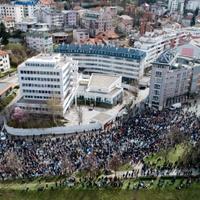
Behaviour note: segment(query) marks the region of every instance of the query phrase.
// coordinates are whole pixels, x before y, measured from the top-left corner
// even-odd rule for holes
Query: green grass
[[[133,168],[130,163],[128,163],[121,165],[118,169],[118,171],[129,171],[133,170]]]
[[[174,148],[165,151],[165,150],[160,152],[156,154],[153,154],[144,158],[144,162],[149,165],[153,165],[157,167],[159,166],[162,167],[166,161],[167,162],[172,163],[174,166],[174,164],[182,159],[186,150],[191,147],[187,146],[189,145],[179,144]]]
[[[103,200],[180,200],[199,200],[200,194],[200,185],[197,181],[193,181],[193,183],[186,189],[178,190],[174,189],[181,184],[180,183],[186,184],[187,178],[177,178],[175,182],[172,185],[172,179],[170,178],[166,179],[162,178],[152,179],[145,178],[125,180],[121,189],[100,189],[98,190],[90,188],[91,189],[84,189],[80,187],[75,187],[75,189],[70,189],[66,187],[55,187],[55,181],[63,179],[56,178],[48,179],[38,178],[32,181],[23,181],[21,180],[0,182],[0,200],[39,200]],[[143,182],[146,187],[146,189],[135,190],[140,182]],[[42,187],[46,188],[46,184],[48,184],[48,188],[43,191],[38,191],[38,188]],[[163,182],[162,186],[158,187],[160,179],[162,183]],[[29,190],[25,191],[28,186]]]
[[[130,191],[122,190],[95,190],[97,191],[89,190],[66,190],[63,189],[59,190],[53,190],[41,192],[32,191],[30,192],[14,191],[10,191],[0,190],[0,200],[52,200],[107,200],[199,200],[200,193],[199,190],[187,189],[188,190],[175,191],[147,190],[134,191],[128,190]]]

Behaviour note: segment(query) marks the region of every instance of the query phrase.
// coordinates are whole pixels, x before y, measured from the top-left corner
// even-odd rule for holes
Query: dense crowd
[[[35,177],[43,175],[61,175],[65,173],[70,173],[76,171],[102,169],[108,169],[111,158],[116,154],[123,163],[130,161],[133,163],[137,163],[143,160],[144,157],[152,153],[160,151],[166,144],[166,135],[175,127],[176,131],[180,131],[182,135],[187,135],[188,137],[193,143],[199,140],[199,132],[200,128],[199,119],[194,113],[182,111],[183,109],[171,111],[171,110],[158,111],[147,108],[142,112],[138,112],[135,116],[131,110],[126,116],[118,117],[109,129],[105,131],[95,130],[88,133],[76,134],[71,136],[47,137],[8,139],[0,142],[0,178],[2,179],[18,177]]]

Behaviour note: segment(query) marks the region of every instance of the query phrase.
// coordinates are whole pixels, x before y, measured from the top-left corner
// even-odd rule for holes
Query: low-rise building
[[[108,31],[112,31],[114,30],[113,21],[114,20],[110,14],[110,12],[106,9],[101,8],[99,11],[90,10],[86,10],[82,16],[81,17],[81,22],[82,26],[88,30],[89,30],[89,32],[90,36],[94,37],[98,34],[102,32]]]
[[[16,23],[16,29],[21,31],[23,32],[27,32],[31,30],[33,28],[34,28],[37,23],[37,19],[35,18],[24,18],[23,21]]]
[[[40,22],[47,23],[51,31],[52,30],[59,30],[63,29],[64,22],[63,19],[63,13],[62,13],[59,11],[55,9],[47,8],[42,8],[38,9],[35,13],[35,17],[36,16],[38,21]]]
[[[40,54],[27,60],[21,64],[18,68],[18,72],[21,98],[16,105],[29,112],[42,114],[41,113],[49,114],[53,112],[56,114],[63,116],[67,110],[73,102],[77,87],[78,82],[77,77],[77,62],[72,60],[72,58],[64,56],[61,56],[61,54]]]
[[[68,44],[72,42],[73,38],[72,33],[71,35],[64,32],[54,32],[56,33],[52,33],[53,43],[56,44],[61,44],[65,43],[63,44]]]
[[[38,52],[51,52],[53,49],[53,43],[52,36],[47,32],[41,32],[35,31],[31,31],[26,34],[26,43],[29,48],[33,50],[36,50]]]
[[[127,15],[122,15],[119,17],[119,21],[117,26],[119,31],[126,34],[129,34],[133,28],[133,18]]]
[[[9,54],[5,51],[0,50],[0,71],[2,72],[6,71],[10,69],[10,65]]]
[[[80,43],[84,43],[83,42],[88,40],[89,38],[89,31],[86,29],[77,29],[73,30],[73,37],[74,41],[80,44]]]
[[[103,105],[114,106],[122,102],[123,98],[122,78],[119,76],[100,74],[92,74],[89,79],[83,79],[79,81],[79,87],[77,93],[78,100],[82,103],[88,103],[96,105]]]
[[[15,21],[13,17],[8,16],[6,17],[2,17],[2,19],[0,19],[0,23],[1,21],[5,26],[7,31],[9,31],[9,32],[14,30],[15,26]]]

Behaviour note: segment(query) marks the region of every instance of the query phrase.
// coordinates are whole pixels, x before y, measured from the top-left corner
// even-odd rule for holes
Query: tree
[[[95,155],[91,153],[92,154],[88,154],[85,159],[85,162],[86,168],[85,168],[88,173],[89,171],[89,176],[92,177],[94,177],[96,174],[98,169],[97,162]]]
[[[121,165],[121,161],[120,157],[116,154],[114,154],[111,159],[109,163],[109,165],[110,169],[114,171],[115,172],[115,176],[116,176],[116,172],[120,166]]]
[[[2,23],[0,23],[0,32],[1,44],[6,45],[9,43],[8,38],[9,40],[9,36],[10,36],[8,32],[6,32],[6,28],[4,24]]]
[[[61,162],[61,166],[62,174],[67,175],[67,176],[72,174],[73,172],[73,166],[71,161],[67,156],[66,154],[64,157],[63,155]]]
[[[18,176],[22,169],[22,164],[17,154],[14,152],[7,151],[6,153],[5,151],[5,155],[4,157],[6,158],[5,162],[6,170],[10,173],[15,176]]]
[[[57,122],[56,117],[60,115],[61,115],[62,111],[61,100],[59,98],[54,95],[47,101],[47,104],[48,110],[50,114],[52,117],[54,123],[57,124]]]

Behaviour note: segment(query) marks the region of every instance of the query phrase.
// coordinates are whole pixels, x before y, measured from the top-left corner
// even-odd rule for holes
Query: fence
[[[97,130],[102,128],[102,126],[101,124],[97,122],[97,123],[86,124],[80,125],[71,125],[63,127],[42,128],[25,129],[21,128],[17,128],[9,127],[5,122],[4,125],[4,130],[9,134],[15,136],[31,136],[36,135],[34,136],[45,135],[49,135],[53,134],[58,135],[66,134],[79,133],[86,131],[91,131],[96,129]]]

